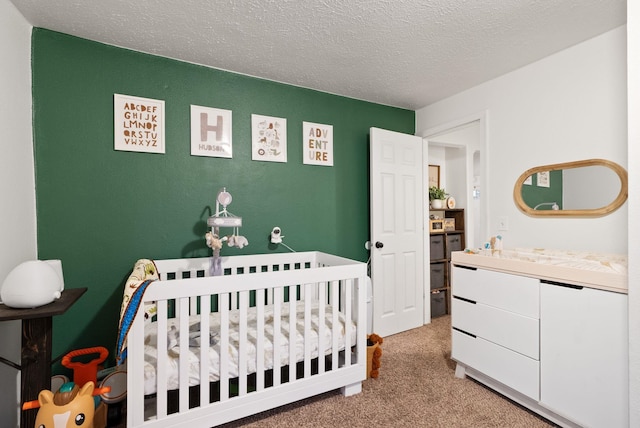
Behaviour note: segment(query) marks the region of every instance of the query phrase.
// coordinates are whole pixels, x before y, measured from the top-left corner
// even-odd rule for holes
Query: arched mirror
[[[628,192],[628,180],[626,170],[616,163],[602,159],[589,159],[587,160],[540,166],[532,168],[524,172],[517,180],[514,189],[514,200],[519,209],[530,216],[585,216],[595,217],[605,215],[616,210],[626,201]]]

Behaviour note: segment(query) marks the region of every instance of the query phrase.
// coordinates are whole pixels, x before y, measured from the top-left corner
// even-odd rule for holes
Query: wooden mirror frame
[[[547,165],[536,167],[529,169],[519,176],[514,187],[513,195],[516,206],[527,215],[535,217],[598,217],[606,215],[616,210],[626,201],[628,194],[628,178],[627,171],[617,163],[603,159],[589,159],[585,160]],[[620,191],[616,198],[609,204],[603,207],[592,209],[566,210],[534,210],[525,203],[522,194],[522,187],[525,180],[532,175],[540,172],[579,168],[588,166],[602,166],[610,168],[617,174],[620,179],[621,185]]]

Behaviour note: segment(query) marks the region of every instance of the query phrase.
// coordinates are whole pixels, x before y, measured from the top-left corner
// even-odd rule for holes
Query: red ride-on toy
[[[91,381],[97,386],[97,379],[98,365],[105,361],[108,355],[108,350],[103,347],[91,347],[72,351],[66,354],[62,359],[61,363],[63,366],[73,370],[73,382],[81,387],[87,382]],[[74,358],[94,354],[98,354],[100,356],[88,362],[72,361],[73,357]]]

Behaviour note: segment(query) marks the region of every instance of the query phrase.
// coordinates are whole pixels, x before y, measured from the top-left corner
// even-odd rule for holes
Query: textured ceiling
[[[530,63],[626,23],[626,0],[285,0],[19,0],[10,0],[32,25],[118,46],[299,86],[383,104],[413,109],[420,108]]]

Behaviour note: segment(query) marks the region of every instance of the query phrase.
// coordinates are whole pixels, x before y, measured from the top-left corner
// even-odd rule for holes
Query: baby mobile
[[[205,238],[207,246],[213,250],[213,257],[211,269],[211,275],[214,276],[222,275],[220,252],[225,241],[229,247],[236,247],[241,249],[245,246],[249,244],[247,238],[239,234],[239,228],[242,227],[242,218],[233,214],[227,210],[227,206],[230,205],[233,199],[230,193],[223,187],[218,193],[216,199],[216,213],[208,218],[207,223],[211,230],[206,233]],[[221,237],[220,228],[232,228],[232,234]]]

